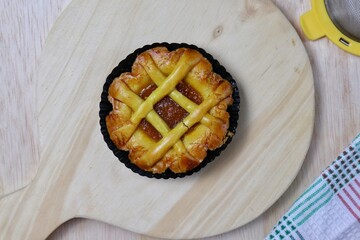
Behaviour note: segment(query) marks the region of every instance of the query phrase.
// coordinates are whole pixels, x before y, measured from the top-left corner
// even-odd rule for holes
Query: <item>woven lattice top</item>
[[[132,67],[132,72],[123,73],[111,83],[109,90],[109,100],[113,106],[113,111],[105,118],[110,137],[119,149],[130,151],[129,157],[132,162],[142,169],[156,173],[164,172],[168,168],[177,173],[188,171],[199,165],[206,155],[208,149],[213,150],[221,146],[226,140],[229,123],[229,115],[226,108],[232,103],[232,88],[231,84],[212,71],[212,67],[208,60],[197,51],[192,49],[182,48],[170,52],[164,47],[157,47],[144,52],[137,57]],[[162,111],[177,114],[185,109],[186,115],[173,117],[179,121],[176,125],[172,126],[161,117]],[[201,101],[195,101],[193,95],[188,92],[196,92],[200,97]],[[165,110],[160,107],[168,105],[162,104],[165,100],[172,105]],[[185,91],[178,91],[179,84],[187,86]],[[148,89],[152,90],[146,95],[141,94]],[[154,137],[153,131],[159,134],[160,138]],[[145,122],[150,126],[146,128],[141,127]],[[150,128],[154,130],[145,131]]]

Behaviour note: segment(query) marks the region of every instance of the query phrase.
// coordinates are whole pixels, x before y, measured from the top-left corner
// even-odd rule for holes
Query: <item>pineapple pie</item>
[[[110,139],[119,150],[128,151],[128,157],[131,163],[144,171],[154,174],[160,174],[170,170],[173,173],[186,173],[199,166],[206,157],[208,152],[220,148],[234,134],[234,130],[229,132],[230,114],[227,109],[234,103],[233,94],[234,87],[230,81],[224,79],[218,74],[213,72],[212,64],[198,51],[192,48],[180,47],[170,52],[166,46],[157,46],[138,54],[131,67],[131,71],[122,73],[112,81],[108,89],[108,101],[112,104],[112,109],[105,118],[106,126]]]

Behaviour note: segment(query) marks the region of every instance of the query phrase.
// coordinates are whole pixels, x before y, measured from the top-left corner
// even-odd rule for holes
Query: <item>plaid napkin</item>
[[[269,235],[265,238],[266,240],[279,239],[302,240],[360,240],[360,141],[360,134],[353,141],[335,161],[326,169],[322,173],[304,193],[298,198],[290,209],[280,220]]]

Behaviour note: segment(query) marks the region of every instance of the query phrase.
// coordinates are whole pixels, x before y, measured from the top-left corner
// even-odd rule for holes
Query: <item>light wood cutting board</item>
[[[139,1],[100,0],[96,1],[74,0],[58,19],[48,37],[41,60],[37,80],[37,92],[40,151],[41,162],[37,175],[30,185],[0,200],[0,237],[4,239],[43,239],[62,223],[74,217],[85,217],[110,223],[138,233],[167,238],[188,238],[203,237],[222,233],[243,225],[258,216],[275,202],[295,178],[309,146],[314,122],[314,92],[311,68],[304,48],[296,32],[281,13],[270,1],[261,0],[225,1]],[[221,62],[238,82],[242,102],[238,131],[231,144],[216,160],[200,172],[184,179],[160,180],[142,177],[132,172],[121,164],[107,147],[100,132],[98,112],[101,92],[106,77],[119,62],[135,49],[149,43],[162,41],[191,43],[203,48]]]

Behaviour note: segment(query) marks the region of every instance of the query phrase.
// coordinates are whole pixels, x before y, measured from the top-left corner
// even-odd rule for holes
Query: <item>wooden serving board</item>
[[[297,34],[285,17],[269,0],[193,1],[91,0],[73,0],[57,21],[48,37],[40,63],[37,85],[39,135],[41,163],[35,179],[25,188],[0,199],[0,239],[44,239],[60,224],[74,217],[81,217],[99,220],[139,233],[163,238],[198,238],[222,233],[241,226],[257,217],[273,204],[288,187],[299,171],[310,143],[314,121],[314,90],[312,72],[306,52]],[[107,147],[100,131],[98,112],[101,92],[106,77],[118,63],[137,48],[155,42],[183,42],[196,45],[203,48],[221,62],[236,80],[240,89],[241,103],[239,126],[232,142],[216,160],[194,175],[180,179],[161,180],[151,179],[137,175],[120,163]]]

